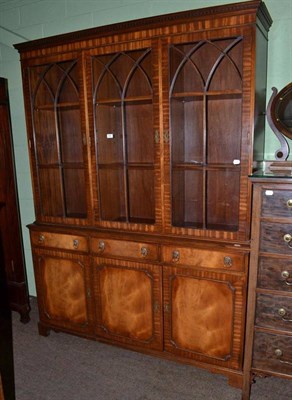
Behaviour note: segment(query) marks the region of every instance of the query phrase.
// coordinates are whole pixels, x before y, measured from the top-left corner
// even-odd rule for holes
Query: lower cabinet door
[[[38,249],[34,249],[33,253],[35,274],[37,293],[41,323],[48,327],[64,328],[78,332],[91,332],[93,325],[91,316],[92,314],[92,308],[90,304],[91,290],[90,264],[87,256],[56,251]]]
[[[241,275],[236,275],[177,267],[164,267],[164,307],[165,351],[187,358],[206,363],[233,369],[239,369],[242,365],[243,332],[245,312],[244,302],[245,296],[245,277]]]
[[[162,309],[161,305],[162,290],[161,267],[156,265],[101,258],[96,258],[94,272],[96,307],[96,332],[98,336],[113,340],[124,344],[146,348],[158,349],[162,350]]]

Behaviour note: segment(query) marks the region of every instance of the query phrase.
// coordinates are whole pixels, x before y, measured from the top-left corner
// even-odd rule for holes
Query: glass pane
[[[110,169],[99,169],[99,188],[100,210],[102,220],[117,221],[125,221],[126,219],[125,199],[124,182],[123,169]]]
[[[72,65],[64,63],[57,64],[63,71],[62,79],[59,86],[58,91],[59,91],[58,96],[58,103],[79,103],[79,72],[77,67],[77,63]]]
[[[59,133],[61,138],[62,160],[64,162],[79,163],[77,162],[83,163],[83,148],[81,128],[80,113],[79,109],[61,109],[58,113]]]
[[[128,53],[130,57],[136,56],[135,62],[132,66],[130,72],[128,76],[128,81],[125,88],[125,98],[129,98],[143,96],[152,96],[152,88],[151,84],[152,78],[152,67],[151,52],[145,51],[144,50],[140,52]]]
[[[59,168],[50,169],[48,168],[40,168],[39,171],[40,197],[40,201],[42,213],[43,216],[63,217],[64,213],[63,206],[63,201],[61,181],[61,173]]]
[[[203,101],[202,97],[192,97],[184,100],[180,99],[171,100],[171,118],[172,158],[172,163],[181,163],[185,162],[190,163],[203,163],[204,159],[203,146]]]
[[[213,42],[214,47],[220,50],[218,56],[217,60],[215,60],[213,68],[213,72],[209,78],[210,82],[208,90],[213,91],[236,90],[242,91],[242,42],[241,38],[233,38],[226,40],[218,40]]]
[[[175,170],[172,174],[172,213],[173,211],[172,220],[173,226],[202,228],[204,215],[203,206],[203,171],[185,170]]]
[[[170,48],[170,73],[171,93],[174,94],[199,91],[202,92],[204,88],[204,81],[200,72],[197,67],[196,63],[192,58],[195,51],[201,46],[200,43],[195,43],[191,44],[187,44],[174,46]]]
[[[97,147],[98,163],[112,163],[123,162],[123,145],[122,122],[122,113],[120,103],[115,105],[97,105],[96,110],[96,127]]]
[[[77,60],[69,60],[69,61],[38,66],[30,68],[30,94],[32,99],[33,111],[32,117],[34,130],[36,149],[36,159],[39,170],[39,186],[42,208],[42,215],[46,216],[59,217],[77,216],[81,218],[86,217],[86,189],[84,172],[82,169],[82,177],[77,169],[83,167],[84,159],[79,98],[79,69]],[[73,171],[68,171],[69,163]]]
[[[55,124],[55,115],[53,110],[35,110],[34,113],[34,129],[36,148],[36,152],[37,160],[38,164],[51,164],[58,163],[59,160],[58,155],[58,147],[56,131]]]
[[[154,163],[154,146],[153,127],[152,108],[152,104],[142,103],[138,102],[132,104],[126,103],[125,108],[125,123],[127,135],[128,162],[137,163]]]
[[[130,168],[128,172],[129,186],[129,218],[131,222],[135,222],[154,223],[155,218],[154,197],[154,171],[152,170],[134,169]]]
[[[242,104],[241,97],[225,95],[227,96],[223,96],[209,97],[207,104],[208,113],[207,117],[208,135],[207,158],[208,163],[219,163],[232,164],[234,160],[240,160],[241,127],[241,118]]]
[[[123,52],[107,55],[94,57],[92,62],[93,70],[93,101],[95,105],[95,133],[97,145],[98,182],[101,201],[101,218],[105,220],[150,223],[154,222],[155,207],[154,202],[154,179],[153,175],[154,151],[153,111],[152,96],[152,62],[150,48],[136,51]]]
[[[85,175],[83,169],[69,169],[65,168],[63,172],[64,178],[65,196],[66,212],[66,216],[69,217],[83,218],[86,217],[86,199],[85,192],[86,194],[85,181]]]
[[[220,230],[235,231],[238,229],[239,206],[240,173],[239,171],[207,171],[207,228]]]

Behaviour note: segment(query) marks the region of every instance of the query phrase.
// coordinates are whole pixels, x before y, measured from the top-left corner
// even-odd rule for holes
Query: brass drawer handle
[[[288,243],[292,240],[292,238],[291,234],[285,234],[283,237],[284,241]]]
[[[280,359],[283,355],[283,351],[281,349],[277,348],[278,349],[275,349],[274,353],[277,358],[278,358],[281,363],[285,364],[292,365],[292,362],[280,360]]]
[[[180,258],[180,252],[178,250],[174,250],[172,253],[172,261],[174,262],[178,262]]]
[[[286,204],[287,204],[287,207],[292,208],[292,199],[289,199]]]
[[[140,249],[141,255],[143,257],[147,257],[147,256],[149,253],[148,249],[145,247],[141,247],[141,251]]]
[[[45,237],[42,233],[41,235],[40,233],[38,241],[40,243],[44,243],[45,239]]]
[[[98,246],[98,252],[101,253],[105,250],[105,242],[103,241],[99,241]]]
[[[282,307],[280,308],[279,308],[277,312],[279,316],[280,316],[283,321],[288,322],[292,322],[292,320],[288,318],[284,318],[287,313],[286,309]]]
[[[225,256],[224,259],[224,266],[227,267],[232,267],[232,258],[228,256]]]
[[[79,240],[78,239],[74,239],[73,242],[73,247],[74,249],[78,249],[79,244]]]
[[[287,244],[291,249],[292,247],[292,242],[291,244],[292,239],[292,235],[290,234],[285,234],[283,237],[283,239]]]
[[[292,286],[292,281],[290,282],[289,283],[290,275],[289,271],[285,270],[281,272],[281,277],[285,279],[285,284],[289,286]]]

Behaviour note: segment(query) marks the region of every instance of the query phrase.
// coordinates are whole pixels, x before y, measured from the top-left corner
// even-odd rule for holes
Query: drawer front
[[[292,255],[292,224],[286,224],[270,223],[264,222],[261,224],[260,237],[260,250],[264,252],[278,253]]]
[[[158,259],[158,246],[154,244],[145,243],[128,241],[117,240],[98,238],[91,238],[91,248],[92,252],[98,255],[102,255],[104,257],[124,258],[128,258],[146,260],[150,260],[154,261]]]
[[[270,190],[264,189],[262,195],[262,217],[283,217],[287,218],[292,217],[292,191],[286,190]]]
[[[254,341],[253,364],[253,368],[260,369],[263,371],[267,371],[276,372],[284,374],[292,375],[292,337],[284,335],[277,335],[260,332],[256,332],[255,335]]]
[[[64,250],[68,250],[86,252],[88,251],[88,242],[86,237],[77,235],[58,234],[46,232],[31,232],[30,234],[31,238],[31,242],[33,246],[41,246],[51,248],[55,248]]]
[[[282,330],[290,332],[292,331],[292,297],[286,296],[281,296],[269,294],[264,294],[260,293],[257,295],[256,312],[256,316],[255,323],[257,326],[275,329]]]
[[[227,251],[218,251],[181,247],[165,246],[162,250],[162,257],[164,262],[170,264],[186,266],[228,270],[235,271],[244,271],[245,265],[245,254],[241,253],[235,253]]]
[[[265,289],[270,289],[284,291],[292,294],[292,259],[265,257],[260,257],[259,261],[259,265],[257,287]]]

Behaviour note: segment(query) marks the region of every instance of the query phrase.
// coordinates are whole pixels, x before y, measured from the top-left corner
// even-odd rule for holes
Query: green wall
[[[16,166],[25,253],[30,294],[35,295],[35,289],[28,230],[25,226],[34,221],[34,214],[29,163],[28,156],[19,57],[18,52],[11,46],[16,43],[82,29],[149,16],[236,2],[233,0],[110,0],[0,0],[0,76],[8,79]],[[267,97],[269,97],[273,86],[280,89],[292,80],[292,0],[264,0],[274,21],[270,31],[269,42]],[[266,143],[265,150],[267,159],[272,159],[278,143],[268,126],[266,132]]]

